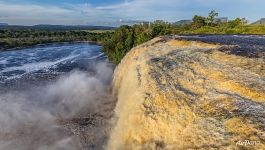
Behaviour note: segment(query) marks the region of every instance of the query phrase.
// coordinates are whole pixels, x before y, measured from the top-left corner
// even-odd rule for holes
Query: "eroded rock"
[[[135,48],[128,53],[117,68],[115,72],[113,84],[113,94],[117,99],[117,103],[115,111],[117,119],[108,144],[108,149],[112,150],[123,149],[265,149],[265,68],[264,51],[263,51],[265,40],[258,46],[263,47],[256,51],[248,52],[244,49],[244,53],[234,53],[237,48],[244,45],[229,43],[216,42],[204,43],[207,41],[188,37],[168,36],[155,39]],[[247,140],[253,144],[241,144]],[[255,44],[249,43],[249,48]]]

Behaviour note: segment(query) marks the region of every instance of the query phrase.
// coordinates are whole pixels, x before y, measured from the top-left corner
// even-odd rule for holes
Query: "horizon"
[[[119,26],[122,22],[119,20],[130,21],[148,21],[163,20],[169,22],[176,22],[180,20],[191,20],[194,15],[207,16],[211,10],[215,10],[219,13],[219,17],[228,17],[229,20],[237,18],[245,18],[250,22],[254,22],[264,17],[259,14],[265,14],[265,10],[263,8],[265,1],[257,0],[234,0],[236,1],[223,0],[216,2],[208,0],[166,0],[162,1],[158,0],[104,0],[59,0],[55,1],[49,0],[44,1],[38,0],[0,0],[0,23],[6,23],[10,25],[21,25],[28,26],[45,24],[46,25],[75,25],[98,26]]]

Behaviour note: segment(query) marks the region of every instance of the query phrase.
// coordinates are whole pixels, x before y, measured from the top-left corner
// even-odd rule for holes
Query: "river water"
[[[0,150],[15,150],[58,149],[103,149],[107,138],[107,121],[111,116],[111,112],[105,111],[101,110],[107,108],[112,108],[111,98],[109,94],[110,83],[112,78],[113,66],[109,63],[107,58],[101,50],[101,46],[95,44],[83,43],[57,43],[53,44],[39,45],[22,49],[0,52]]]
[[[94,69],[93,65],[98,62],[102,62],[107,60],[105,55],[101,50],[101,46],[93,44],[83,43],[59,43],[55,44],[41,45],[37,46],[23,49],[1,52],[0,55],[0,83],[6,85],[23,83],[31,82],[35,80],[39,81],[53,78],[69,72],[75,69],[90,71]],[[27,80],[27,82],[24,81]]]

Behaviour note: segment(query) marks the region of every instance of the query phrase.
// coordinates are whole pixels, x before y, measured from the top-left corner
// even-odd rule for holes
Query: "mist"
[[[23,89],[0,94],[0,150],[42,150],[46,149],[53,150],[77,150],[92,147],[103,149],[107,136],[105,131],[107,124],[104,124],[110,116],[105,116],[112,114],[111,109],[113,105],[110,93],[110,84],[112,79],[113,67],[106,63],[98,63],[100,64],[93,65],[92,72],[88,72],[77,70],[71,72],[48,84],[39,86],[34,86]],[[93,122],[89,124],[88,120],[91,115],[92,118],[101,118],[99,126]],[[84,123],[79,126],[79,122]]]

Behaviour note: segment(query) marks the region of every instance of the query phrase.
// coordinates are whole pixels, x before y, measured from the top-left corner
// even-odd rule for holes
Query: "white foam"
[[[70,54],[70,56],[62,58],[62,59],[55,61],[51,62],[45,61],[47,62],[37,62],[21,65],[23,66],[17,66],[6,68],[0,72],[0,74],[4,72],[7,72],[19,70],[25,71],[25,73],[24,74],[33,72],[41,70],[43,70],[55,67],[57,65],[60,63],[62,63],[68,60],[74,59],[75,58],[79,56],[80,55],[73,55],[71,56]],[[12,79],[22,76],[20,75],[17,75],[7,78],[8,81],[8,79]]]
[[[52,46],[32,48],[16,51],[12,51],[8,52],[0,53],[0,65],[4,65],[3,66],[0,71],[0,77],[5,79],[6,80],[17,78],[21,77],[21,76],[42,70],[46,72],[57,67],[60,64],[70,63],[74,63],[76,61],[77,57],[81,57],[77,59],[82,59],[91,60],[104,56],[104,53],[98,52],[100,53],[94,53],[93,51],[93,47],[88,46],[84,47],[79,45],[75,46],[76,45],[61,45],[55,46],[57,45],[52,45]],[[53,58],[53,53],[56,55],[65,54],[68,56],[63,56],[61,55],[62,58],[57,58],[57,60],[46,60],[46,57],[50,57]],[[19,74],[15,74],[17,73],[12,74],[13,71],[17,71],[22,72]],[[4,74],[9,74],[5,77]],[[43,55],[47,56],[42,58],[42,57]],[[6,66],[9,65],[10,67]]]
[[[103,54],[105,53],[102,53],[96,56],[91,57],[88,59],[94,59],[98,58],[105,55]]]
[[[0,60],[0,64],[6,65],[8,63],[7,60],[8,59],[4,59],[0,58],[1,59],[3,60]]]

